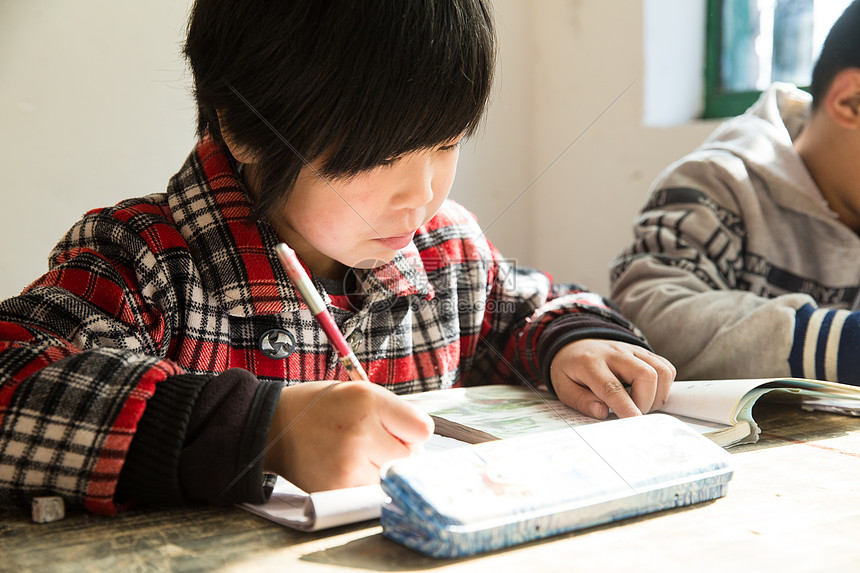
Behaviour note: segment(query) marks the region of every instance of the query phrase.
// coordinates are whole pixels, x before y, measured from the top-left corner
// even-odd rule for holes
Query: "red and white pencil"
[[[324,301],[300,263],[294,251],[284,243],[280,243],[274,247],[289,277],[296,287],[307,305],[325,333],[329,341],[338,353],[340,361],[346,369],[350,379],[356,381],[369,381],[368,376],[358,360],[354,352],[339,329],[328,311]]]

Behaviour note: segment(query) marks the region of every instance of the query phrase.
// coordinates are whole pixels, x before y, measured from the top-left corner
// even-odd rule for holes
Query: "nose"
[[[423,206],[431,202],[434,196],[433,185],[433,166],[432,161],[428,154],[416,154],[397,166],[399,171],[396,183],[397,187],[392,202],[395,209],[415,209]]]

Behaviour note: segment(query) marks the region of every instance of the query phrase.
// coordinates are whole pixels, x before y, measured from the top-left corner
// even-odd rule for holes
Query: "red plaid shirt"
[[[51,254],[50,271],[19,295],[0,304],[0,498],[6,500],[53,492],[100,512],[112,512],[117,479],[140,417],[160,381],[181,373],[219,373],[238,366],[262,379],[297,383],[310,380],[347,379],[336,355],[281,266],[272,247],[281,240],[269,224],[251,219],[249,197],[227,158],[212,141],[203,140],[163,193],[125,201],[113,207],[91,211],[67,233]],[[542,380],[544,365],[538,363],[540,340],[551,320],[574,313],[588,317],[589,328],[620,331],[639,341],[634,329],[600,297],[569,285],[554,285],[546,274],[521,268],[499,256],[470,213],[450,200],[390,264],[355,274],[358,295],[329,297],[332,313],[341,330],[353,340],[357,356],[373,381],[401,394],[464,385]],[[261,336],[272,329],[285,330],[295,341],[294,351],[284,359],[271,358],[261,351]]]

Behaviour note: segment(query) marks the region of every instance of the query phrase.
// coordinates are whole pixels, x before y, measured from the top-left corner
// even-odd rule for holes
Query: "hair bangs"
[[[440,145],[477,130],[489,99],[495,63],[496,42],[488,0],[295,0],[285,3],[196,0],[185,50],[194,75],[199,112],[199,133],[221,140],[224,133],[254,154],[259,187],[254,206],[256,217],[264,218],[286,201],[302,167],[323,159],[321,170],[325,177],[348,177],[405,154]]]
[[[403,21],[400,27],[385,27],[362,22],[376,48],[361,61],[347,56],[336,83],[344,86],[319,133],[326,133],[324,174],[331,177],[353,175],[410,152],[431,148],[474,133],[479,126],[489,99],[495,62],[495,39],[490,16],[482,2],[476,0],[461,2],[380,2],[379,19],[385,22],[393,17],[384,13],[385,9],[400,12]],[[462,4],[471,4],[470,9],[464,10]]]

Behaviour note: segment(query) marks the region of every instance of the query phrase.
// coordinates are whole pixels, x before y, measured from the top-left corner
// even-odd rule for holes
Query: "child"
[[[641,327],[656,350],[672,360],[682,378],[803,377],[860,384],[860,193],[860,2],[854,1],[830,30],[813,72],[811,95],[785,83],[772,86],[746,114],[723,123],[696,151],[669,167],[655,182],[650,200],[636,222],[636,242],[612,264],[612,295],[625,313]]]
[[[372,2],[301,0],[280,3],[198,0],[192,9],[185,50],[193,74],[199,110],[200,141],[165,192],[86,213],[52,251],[50,271],[19,296],[0,304],[0,453],[0,484],[4,500],[54,493],[106,514],[125,501],[175,504],[191,500],[224,503],[265,501],[275,473],[310,491],[377,482],[380,465],[407,454],[430,436],[433,422],[396,394],[494,382],[550,383],[563,401],[591,415],[636,415],[663,405],[675,373],[670,363],[651,353],[631,325],[600,297],[566,285],[553,285],[543,273],[516,268],[497,253],[466,209],[446,199],[454,177],[460,141],[477,128],[490,91],[496,41],[486,0],[376,0]],[[372,382],[348,382],[335,353],[279,263],[274,248],[281,240],[291,245],[311,273],[339,327],[347,335]]]

